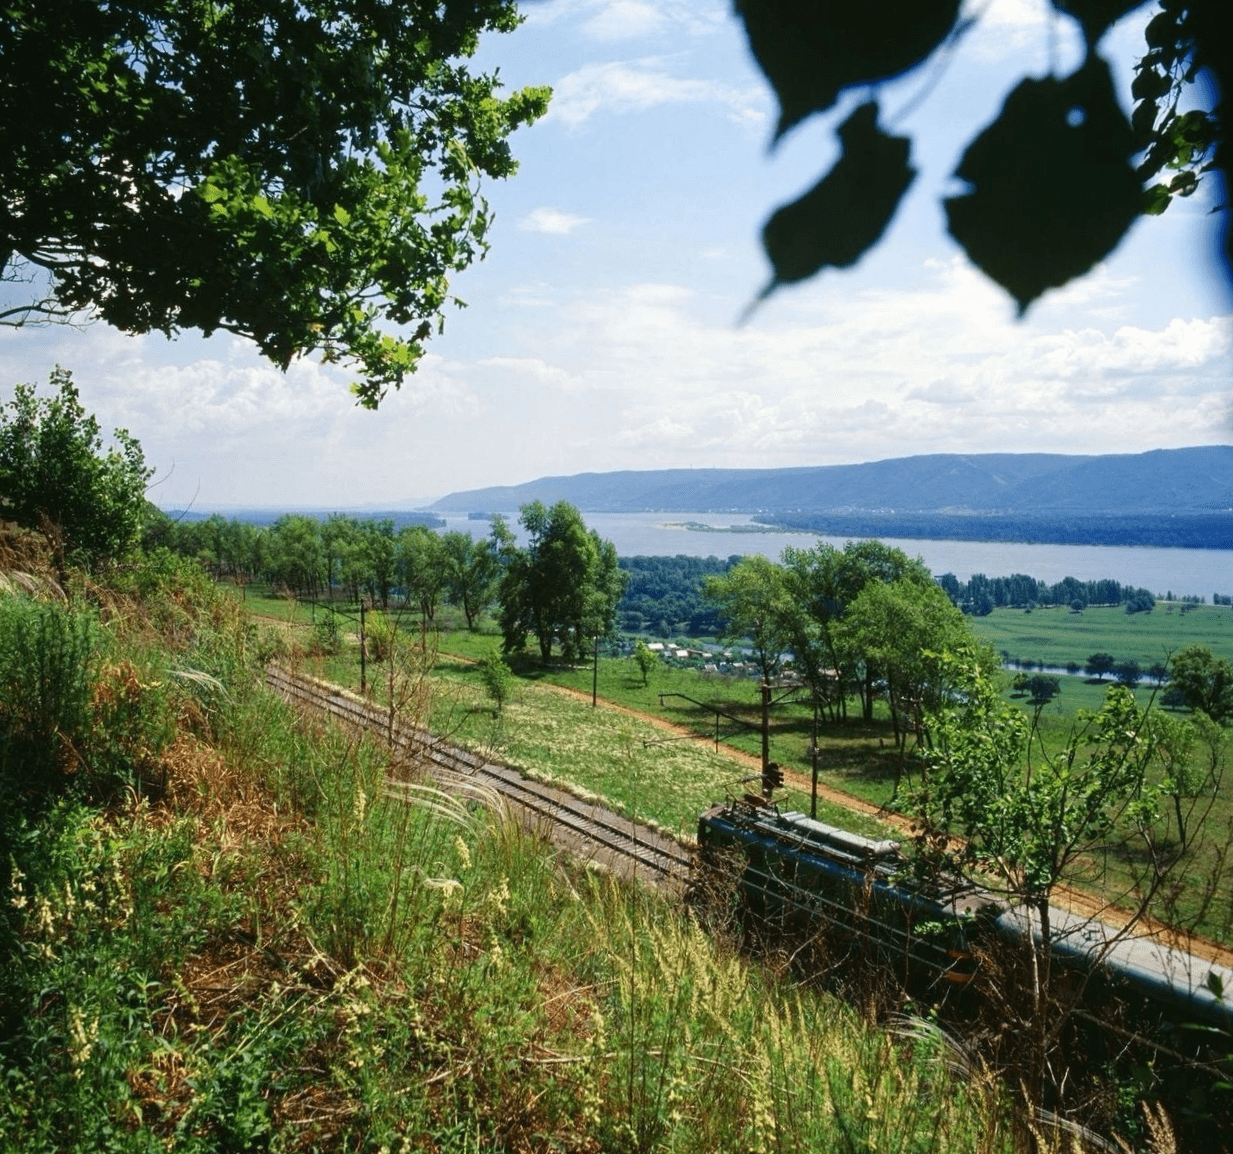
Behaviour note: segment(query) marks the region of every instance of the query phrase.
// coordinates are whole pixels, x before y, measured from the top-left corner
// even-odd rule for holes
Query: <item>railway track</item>
[[[650,827],[642,826],[556,787],[524,779],[516,769],[488,761],[398,717],[340,687],[272,665],[266,669],[266,683],[298,708],[326,715],[347,726],[379,736],[433,776],[446,789],[453,780],[463,780],[495,790],[518,815],[569,852],[624,877],[635,877],[666,886],[682,886],[689,880],[693,856],[686,847]]]

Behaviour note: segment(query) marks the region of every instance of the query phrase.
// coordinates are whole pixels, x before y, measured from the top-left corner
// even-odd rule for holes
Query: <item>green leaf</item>
[[[813,112],[825,111],[833,105],[839,92],[849,87],[876,83],[902,74],[922,62],[944,41],[956,23],[961,0],[914,0],[912,4],[874,0],[858,3],[840,3],[828,0],[736,0],[736,11],[744,23],[752,52],[777,94],[781,109],[776,139]]]
[[[336,204],[333,213],[335,220],[344,227],[350,226],[352,219],[351,214],[341,205]]]
[[[972,192],[945,201],[950,233],[963,247],[972,261],[1016,299],[1020,314],[1045,291],[1086,272],[1115,247],[1141,209],[1142,194],[1138,177],[1128,160],[1134,149],[1132,130],[1116,100],[1107,64],[1093,56],[1078,72],[1064,79],[1025,80],[1010,93],[997,120],[969,146],[955,174],[971,186]]]
[[[841,158],[826,176],[800,199],[777,210],[763,229],[763,244],[775,272],[768,294],[776,285],[804,280],[825,267],[844,268],[853,266],[880,238],[916,173],[909,165],[910,140],[885,134],[877,125],[878,106],[871,101],[857,108],[837,131],[843,147]]]

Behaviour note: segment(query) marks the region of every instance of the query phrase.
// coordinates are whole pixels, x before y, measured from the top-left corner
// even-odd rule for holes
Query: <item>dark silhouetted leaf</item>
[[[1052,0],[1054,8],[1074,17],[1081,25],[1088,45],[1093,47],[1107,29],[1124,15],[1132,10],[1145,4],[1147,0]]]
[[[885,134],[877,126],[878,106],[871,101],[859,107],[837,130],[844,149],[840,159],[827,175],[800,199],[775,211],[763,230],[763,244],[775,271],[768,294],[776,285],[804,280],[824,267],[849,268],[880,238],[916,173],[908,163],[910,140]]]
[[[776,138],[812,113],[829,109],[844,88],[878,82],[900,75],[923,61],[948,35],[956,23],[960,0],[875,0],[841,3],[831,0],[736,0],[736,10],[744,23],[752,52],[777,94],[781,109]]]
[[[968,148],[955,175],[971,185],[971,193],[945,201],[950,232],[978,267],[1012,294],[1021,314],[1041,293],[1086,272],[1115,247],[1143,205],[1140,182],[1128,160],[1134,149],[1133,133],[1116,100],[1106,63],[1094,56],[1078,72],[1065,79],[1024,80],[1008,97],[999,116]]]

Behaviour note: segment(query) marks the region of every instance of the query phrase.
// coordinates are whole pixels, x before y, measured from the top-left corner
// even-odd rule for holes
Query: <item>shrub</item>
[[[338,616],[332,609],[327,611],[323,618],[317,622],[314,628],[314,648],[317,655],[337,656],[341,651],[343,632],[338,621]]]
[[[508,700],[514,686],[514,674],[498,652],[494,651],[480,662],[480,675],[487,692],[495,706],[495,712],[499,714]]]
[[[6,816],[29,807],[41,811],[46,800],[65,791],[81,766],[80,753],[91,719],[90,684],[98,632],[93,617],[60,606],[7,597],[0,599],[0,802]],[[6,856],[0,841],[0,861]]]

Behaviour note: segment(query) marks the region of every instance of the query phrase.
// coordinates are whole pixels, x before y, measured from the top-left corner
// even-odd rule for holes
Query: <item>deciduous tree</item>
[[[544,113],[550,92],[536,87],[499,98],[497,76],[467,69],[482,32],[513,30],[519,19],[513,0],[226,0],[217,4],[172,0],[10,0],[0,17],[0,52],[6,75],[0,90],[0,267],[9,280],[33,272],[33,299],[0,315],[12,325],[90,313],[128,332],[229,331],[248,337],[280,367],[309,352],[356,362],[360,403],[373,407],[413,369],[451,298],[448,278],[485,253],[490,214],[478,187],[483,177],[507,177],[517,169],[506,140],[512,130]],[[402,334],[381,331],[381,326],[409,326]]]
[[[632,658],[642,675],[644,687],[649,684],[650,675],[659,664],[659,655],[657,651],[653,650],[641,638],[637,641]]]
[[[1054,10],[1077,20],[1088,49],[1083,62],[1071,75],[1024,79],[1010,92],[995,119],[968,145],[955,173],[969,187],[944,201],[950,233],[976,265],[1011,294],[1021,313],[1042,293],[1082,274],[1113,250],[1140,212],[1162,212],[1172,197],[1192,194],[1205,167],[1223,167],[1228,183],[1229,157],[1224,147],[1224,103],[1210,110],[1182,108],[1181,94],[1205,68],[1225,91],[1233,79],[1227,0],[1164,0],[1146,29],[1146,44],[1130,94],[1137,105],[1130,120],[1123,114],[1108,65],[1097,50],[1105,30],[1142,0],[1052,0]],[[917,0],[913,4],[819,3],[814,0],[736,0],[752,50],[781,104],[776,138],[809,116],[832,109],[844,89],[866,89],[910,71],[945,46],[961,52],[961,36],[980,15],[963,17],[959,0]],[[826,267],[849,268],[879,241],[916,174],[910,162],[911,140],[883,131],[877,101],[862,103],[838,129],[841,157],[813,188],[769,217],[762,238],[774,271],[768,288],[805,279]],[[1171,172],[1144,195],[1142,184]]]
[[[723,623],[722,638],[726,641],[751,643],[762,681],[769,684],[778,676],[784,655],[792,642],[788,621],[793,611],[782,567],[760,555],[752,555],[744,558],[724,575],[707,578],[705,588],[707,597],[715,606]]]
[[[57,367],[50,376],[53,395],[40,397],[34,385],[17,385],[13,399],[0,408],[0,517],[47,534],[63,568],[67,561],[91,565],[118,556],[138,541],[146,506],[145,487],[154,470],[146,466],[139,442],[124,430],[115,430],[112,447],[105,446],[97,420],[84,410],[69,372]]]
[[[1207,647],[1195,645],[1186,647],[1174,655],[1169,665],[1170,687],[1179,694],[1190,709],[1203,712],[1215,722],[1223,724],[1233,718],[1233,664],[1225,659],[1215,657]]]
[[[1100,652],[1089,656],[1085,665],[1085,672],[1090,676],[1096,677],[1099,681],[1114,669],[1116,664],[1116,658],[1111,654]]]
[[[1011,1029],[1027,1041],[1026,1068],[1020,1072],[1038,1094],[1070,1011],[1079,999],[1057,997],[1053,972],[1055,935],[1077,931],[1055,925],[1052,895],[1065,879],[1101,882],[1091,874],[1103,851],[1119,845],[1126,861],[1142,862],[1140,873],[1121,894],[1105,896],[1134,910],[1130,926],[1147,912],[1186,859],[1185,829],[1199,827],[1212,799],[1193,801],[1199,813],[1179,818],[1180,831],[1170,831],[1163,799],[1180,801],[1197,792],[1183,768],[1189,764],[1190,739],[1176,722],[1158,718],[1139,707],[1126,687],[1112,686],[1099,713],[1082,717],[1060,750],[1050,755],[1033,740],[1033,724],[1019,708],[1006,702],[971,650],[944,656],[958,689],[928,720],[932,742],[924,757],[928,770],[910,803],[922,830],[923,863],[974,877],[1023,909],[1030,930],[1023,935],[1025,998],[1011,986],[1001,992]]]
[[[522,507],[520,521],[529,538],[527,548],[518,548],[504,522],[494,522],[493,530],[502,565],[499,593],[501,625],[506,653],[524,650],[529,634],[535,634],[543,662],[548,662],[558,641],[565,661],[576,660],[588,650],[591,637],[611,633],[625,577],[619,567],[615,547],[586,526],[578,509],[564,501],[547,508],[538,500]]]
[[[884,686],[900,760],[894,785],[897,793],[905,763],[908,735],[916,734],[918,745],[925,732],[925,712],[938,709],[953,685],[954,664],[942,657],[965,646],[974,654],[977,650],[962,614],[938,584],[903,577],[893,582],[869,581],[851,603],[839,629],[845,650],[860,654],[864,664]],[[991,652],[980,650],[980,659],[986,669],[996,664]]]
[[[442,537],[424,525],[411,525],[400,530],[396,540],[396,572],[406,591],[406,600],[417,604],[424,624],[433,621],[442,594],[446,587],[449,576],[449,565]]]
[[[477,618],[490,604],[494,595],[499,568],[496,552],[491,540],[475,540],[466,532],[452,531],[441,538],[445,564],[445,586],[449,601],[463,609],[468,630],[474,630]]]
[[[791,648],[799,668],[819,701],[827,703],[842,716],[846,714],[846,695],[851,684],[858,686],[865,720],[872,719],[874,668],[851,643],[852,637],[839,628],[852,603],[871,582],[889,583],[907,579],[923,586],[934,584],[925,564],[879,541],[848,542],[842,550],[823,542],[808,550],[789,547],[782,552],[791,614],[787,622]]]

